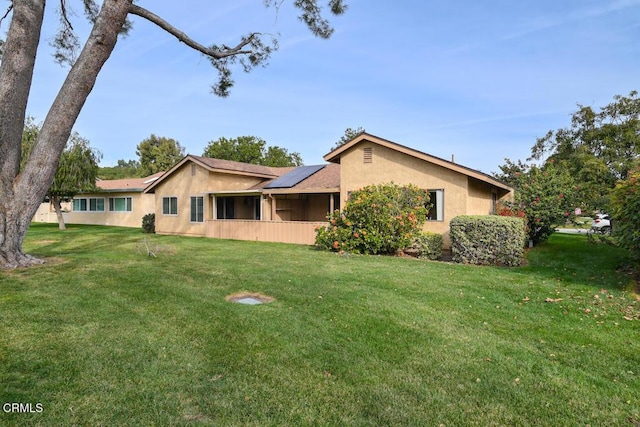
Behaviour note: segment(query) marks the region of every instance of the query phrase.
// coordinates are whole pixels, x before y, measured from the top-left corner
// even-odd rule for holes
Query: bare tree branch
[[[60,0],[61,15],[68,28],[73,31],[73,27],[71,23],[68,18],[66,7],[66,0]]]
[[[13,9],[13,3],[11,3],[7,9],[7,10],[0,20],[0,24],[3,22],[6,17],[10,14]]]
[[[252,43],[252,41],[261,33],[252,33],[248,36],[244,37],[238,45],[232,48],[223,45],[221,50],[216,47],[210,48],[198,43],[183,32],[162,18],[150,11],[134,4],[129,7],[129,13],[135,15],[139,16],[155,24],[188,46],[214,59],[221,59],[238,55],[249,55],[253,53],[253,50],[242,50],[246,47]]]

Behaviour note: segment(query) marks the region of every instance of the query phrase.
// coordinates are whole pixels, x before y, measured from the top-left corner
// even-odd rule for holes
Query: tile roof
[[[134,192],[138,191],[141,192],[148,186],[157,180],[164,172],[158,172],[158,173],[142,178],[131,178],[111,180],[98,180],[96,183],[96,187],[102,191],[113,192],[128,192],[126,191]]]
[[[292,192],[291,191],[338,189],[340,185],[340,164],[325,164],[321,169],[289,188],[266,188],[273,180],[264,182],[254,186],[252,189],[260,190],[261,189],[268,193],[276,193],[280,191]]]
[[[190,157],[213,169],[218,169],[239,172],[252,174],[269,175],[275,177],[279,177],[292,170],[296,167],[272,167],[252,164],[220,159],[212,158],[190,155]]]

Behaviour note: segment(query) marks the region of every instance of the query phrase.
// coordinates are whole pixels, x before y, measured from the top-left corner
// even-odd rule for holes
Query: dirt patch
[[[256,304],[269,303],[275,300],[273,297],[268,296],[261,293],[245,292],[240,292],[226,296],[225,300],[232,302],[248,304],[254,305]]]
[[[32,242],[34,243],[32,244],[39,245],[47,245],[51,244],[58,243],[58,240],[37,240]]]

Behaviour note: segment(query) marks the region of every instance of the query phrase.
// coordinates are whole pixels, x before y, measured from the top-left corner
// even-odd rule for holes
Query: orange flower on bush
[[[339,245],[339,242],[338,241],[334,241],[333,246],[335,249],[338,249]]]

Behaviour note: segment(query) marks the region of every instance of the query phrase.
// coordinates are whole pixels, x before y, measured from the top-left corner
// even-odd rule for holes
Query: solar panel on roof
[[[326,166],[324,165],[312,165],[308,166],[303,166],[299,167],[288,173],[276,179],[272,182],[264,187],[264,188],[268,189],[273,188],[291,188],[320,170]]]

